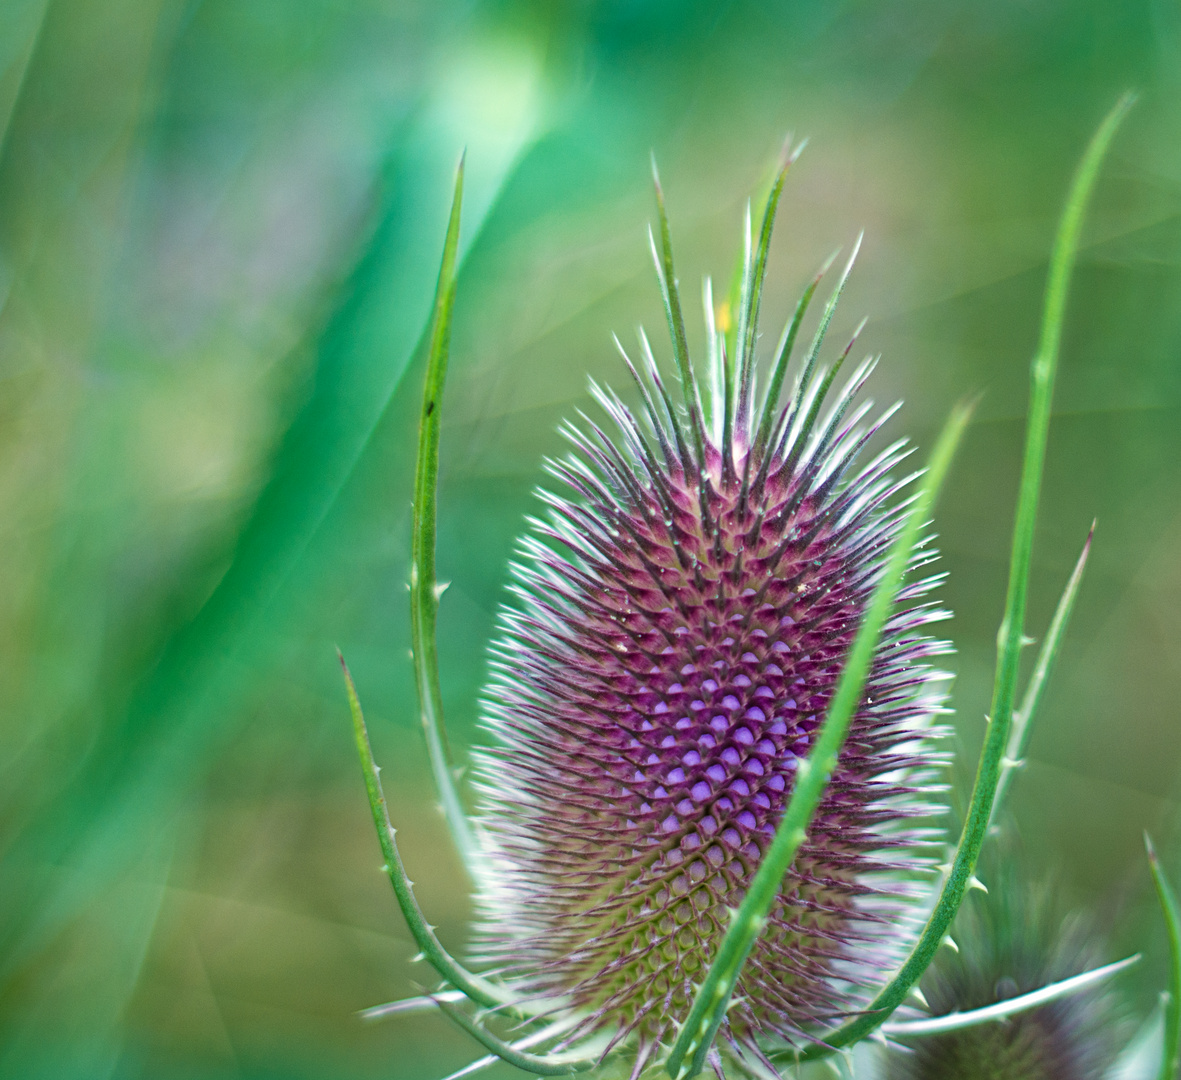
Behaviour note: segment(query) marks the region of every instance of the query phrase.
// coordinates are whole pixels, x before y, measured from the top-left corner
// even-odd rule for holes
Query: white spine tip
[[[988,889],[974,874],[969,880],[968,887],[971,889],[976,889],[988,895]]]

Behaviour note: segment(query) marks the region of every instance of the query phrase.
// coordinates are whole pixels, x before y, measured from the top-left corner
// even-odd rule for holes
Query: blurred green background
[[[1031,864],[1057,871],[1064,901],[1092,906],[1112,928],[1111,948],[1149,954],[1125,987],[1143,1012],[1164,982],[1163,937],[1150,901],[1139,833],[1151,828],[1176,879],[1181,866],[1181,12],[1171,0],[875,1],[510,0],[464,3],[417,0],[2,0],[0,25],[0,1077],[433,1079],[480,1055],[468,1039],[432,1017],[363,1026],[354,1010],[413,992],[412,947],[383,876],[350,738],[334,643],[348,655],[367,709],[410,873],[444,941],[461,950],[470,905],[430,793],[407,653],[408,508],[422,344],[456,158],[468,146],[469,182],[440,491],[441,663],[450,731],[460,751],[476,737],[477,696],[507,561],[561,419],[588,405],[587,375],[624,385],[609,337],[642,321],[662,340],[657,287],[647,256],[650,149],[661,163],[692,326],[702,273],[729,278],[745,198],[760,187],[787,130],[812,138],[787,187],[771,264],[765,328],[772,338],[815,266],[864,227],[868,237],[836,331],[870,314],[864,345],[885,355],[872,394],[908,404],[891,428],[927,445],[953,400],[986,392],[938,518],[956,656],[960,781],[974,769],[1000,612],[1026,386],[1048,249],[1071,170],[1096,122],[1126,87],[1143,92],[1100,181],[1072,294],[1036,560],[1030,631],[1042,631],[1093,516],[1097,543],[1067,647],[1012,802]]]

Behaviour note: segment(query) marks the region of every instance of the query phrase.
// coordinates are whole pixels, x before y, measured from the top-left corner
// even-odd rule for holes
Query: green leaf
[[[472,874],[479,853],[457,790],[444,728],[436,634],[439,599],[436,575],[437,498],[441,409],[448,360],[452,317],[456,288],[455,278],[463,188],[464,164],[462,158],[456,172],[454,193],[434,303],[419,432],[414,495],[410,581],[412,651],[420,713],[431,768],[445,818],[466,869]]]
[[[807,830],[826,788],[860,699],[878,644],[922,528],[928,523],[939,489],[970,416],[970,408],[960,405],[953,411],[937,443],[921,487],[905,519],[855,637],[811,753],[798,768],[791,799],[770,846],[695,997],[692,1007],[665,1065],[670,1076],[677,1080],[698,1075],[724,1017],[743,965],[779,893],[784,876],[806,836]]]
[[[1176,1080],[1181,1069],[1181,914],[1176,897],[1160,866],[1153,844],[1146,832],[1145,841],[1150,867],[1167,930],[1169,949],[1169,982],[1164,1006],[1163,1047],[1159,1080]]]
[[[915,946],[893,979],[876,995],[862,1014],[829,1034],[800,1057],[815,1058],[864,1038],[892,1014],[932,961],[972,881],[977,859],[986,834],[1010,736],[1019,657],[1024,637],[1024,622],[1033,537],[1049,425],[1051,400],[1069,275],[1077,253],[1083,213],[1109,142],[1134,99],[1125,94],[1105,119],[1087,147],[1068,196],[1051,259],[1039,345],[1031,366],[1031,402],[1010,562],[1010,576],[1004,616],[998,639],[998,656],[990,721],[965,822],[950,869],[931,914]]]

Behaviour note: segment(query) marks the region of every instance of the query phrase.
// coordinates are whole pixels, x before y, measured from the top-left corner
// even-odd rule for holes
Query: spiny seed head
[[[824,412],[832,373],[814,366],[822,330],[785,406],[767,399],[757,412],[753,349],[742,344],[760,289],[750,255],[733,364],[707,304],[711,361],[704,409],[693,378],[685,388],[685,409],[674,406],[643,337],[644,375],[629,364],[641,398],[638,416],[608,389],[592,389],[618,434],[614,437],[590,419],[566,429],[576,454],[548,467],[563,489],[542,495],[549,517],[533,522],[514,568],[514,604],[504,610],[484,712],[495,743],[479,761],[485,861],[480,944],[483,957],[530,994],[561,997],[581,1019],[567,1041],[589,1033],[636,1041],[638,1063],[675,1035],[783,814],[904,511],[891,472],[906,454],[897,443],[857,469],[858,456],[882,422],[861,424],[870,404],[849,410],[874,365],[867,360]],[[919,871],[927,869],[940,767],[932,721],[943,700],[929,658],[946,650],[922,631],[943,613],[921,600],[935,579],[912,579],[930,553],[918,555],[879,649],[834,776],[738,983],[721,1035],[757,1053],[762,1037],[802,1045],[822,1026],[865,1005],[865,990],[896,962],[911,933]]]
[[[989,895],[977,894],[961,909],[953,929],[960,953],[943,950],[923,978],[923,992],[934,1015],[980,1008],[1076,975],[1102,964],[1102,938],[1091,921],[1077,914],[1065,916],[1053,899],[1055,891],[1050,883],[1034,884],[1019,877],[1011,851],[987,870]],[[886,1058],[886,1080],[1099,1080],[1107,1075],[1126,1027],[1120,1003],[1110,983],[1102,983],[1000,1022],[914,1040],[906,1049],[892,1049]]]

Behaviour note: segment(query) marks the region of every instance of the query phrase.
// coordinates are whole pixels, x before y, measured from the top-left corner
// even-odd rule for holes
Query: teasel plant
[[[755,356],[769,244],[780,194],[800,147],[786,149],[756,233],[749,209],[733,327],[717,326],[709,282],[704,289],[708,355],[700,366],[690,358],[663,194],[656,180],[657,229],[649,235],[670,334],[674,380],[662,371],[641,331],[638,361],[622,352],[641,403],[637,413],[609,389],[591,388],[616,434],[589,418],[564,428],[574,454],[549,466],[562,492],[540,492],[549,517],[533,521],[514,562],[513,602],[503,609],[483,715],[489,745],[477,755],[472,816],[444,735],[437,653],[436,504],[441,409],[455,294],[463,167],[460,163],[435,299],[415,476],[410,596],[413,660],[425,741],[443,813],[476,893],[475,962],[465,965],[445,949],[419,907],[399,851],[354,684],[341,657],[366,788],[389,878],[413,939],[439,981],[430,993],[366,1010],[366,1018],[438,1009],[487,1051],[450,1080],[502,1060],[537,1075],[657,1076],[775,1077],[821,1059],[847,1075],[856,1043],[923,1038],[923,999],[917,988],[970,888],[995,810],[1020,760],[1058,652],[1091,544],[1088,537],[1017,704],[1031,554],[1067,291],[1087,201],[1110,141],[1133,100],[1127,95],[1101,123],[1077,170],[1055,240],[1031,379],[1031,398],[989,723],[959,841],[948,849],[937,819],[944,799],[944,677],[933,665],[949,648],[926,631],[944,615],[933,601],[931,514],[972,407],[955,406],[924,469],[895,478],[908,449],[896,442],[862,465],[857,460],[893,411],[866,421],[872,405],[854,403],[875,367],[871,357],[838,383],[858,336],[830,361],[822,359],[828,330],[857,251],[849,258],[797,364],[794,345],[830,261],[804,291],[763,375]],[[998,1022],[1095,985],[1135,961],[1134,957],[941,1020],[961,1028]]]

